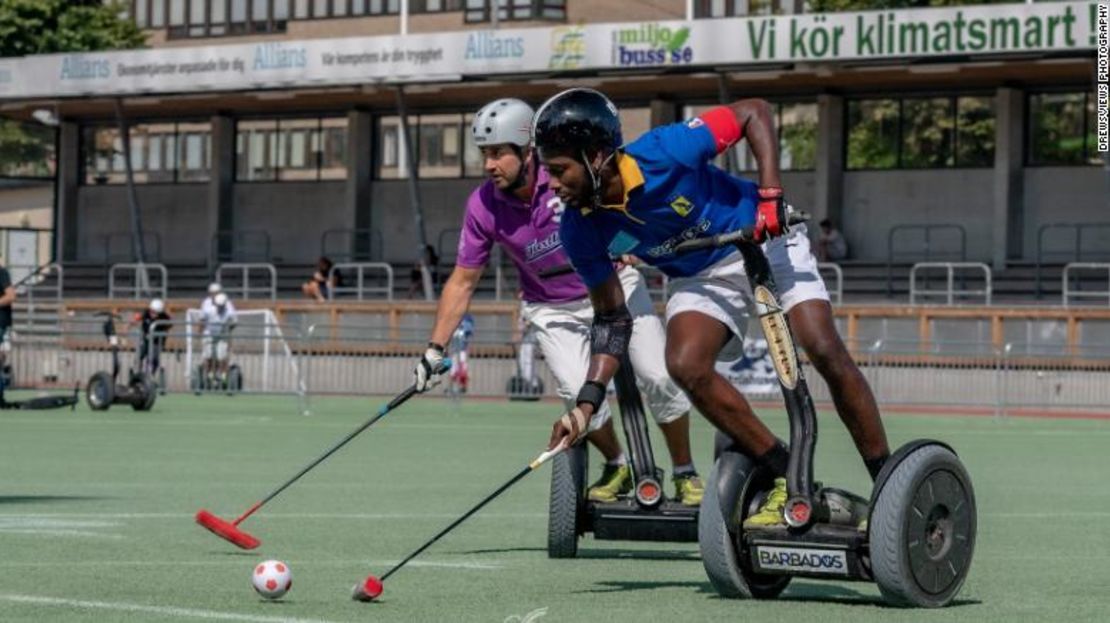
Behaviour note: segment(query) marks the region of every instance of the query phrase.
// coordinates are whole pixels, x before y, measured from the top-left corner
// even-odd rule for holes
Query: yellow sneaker
[[[699,506],[702,500],[704,493],[704,483],[696,473],[674,476],[673,480],[675,487],[675,500],[685,506]]]
[[[632,490],[632,474],[629,464],[619,466],[605,465],[601,476],[588,490],[588,500],[596,502],[615,502],[618,495],[627,494]]]
[[[758,511],[743,521],[743,529],[762,529],[773,528],[786,525],[783,513],[783,509],[787,500],[786,478],[775,478],[774,487]]]

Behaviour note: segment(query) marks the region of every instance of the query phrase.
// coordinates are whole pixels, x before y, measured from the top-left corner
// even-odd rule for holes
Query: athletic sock
[[[785,477],[788,467],[789,453],[784,444],[780,441],[776,441],[775,445],[764,454],[757,458],[758,462],[770,468],[776,477]]]
[[[693,462],[687,464],[674,466],[673,471],[673,476],[677,478],[687,476],[697,476],[697,471]]]
[[[864,460],[865,465],[873,481],[876,479],[884,464],[889,458],[889,454],[880,455],[882,456]]]
[[[626,456],[624,452],[621,452],[615,459],[607,461],[606,464],[608,466],[622,466],[626,464],[627,460]]]

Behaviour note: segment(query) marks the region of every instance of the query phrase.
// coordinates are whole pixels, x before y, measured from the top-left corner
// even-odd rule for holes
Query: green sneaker
[[[764,529],[780,527],[785,527],[785,520],[783,514],[783,509],[787,500],[786,478],[776,478],[774,482],[774,488],[769,494],[757,513],[748,517],[743,523],[743,529]]]
[[[601,476],[588,490],[588,500],[596,502],[615,502],[618,495],[627,494],[632,490],[632,474],[629,464],[619,465],[605,465]]]
[[[675,500],[685,506],[699,506],[702,500],[704,493],[704,485],[697,473],[673,476],[673,480],[675,487]]]

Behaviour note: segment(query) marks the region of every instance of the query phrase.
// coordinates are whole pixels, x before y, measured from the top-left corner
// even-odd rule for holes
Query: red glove
[[[756,223],[754,229],[754,242],[761,243],[772,237],[778,237],[788,232],[786,208],[782,188],[776,187],[760,187],[758,193],[760,198],[757,209]]]

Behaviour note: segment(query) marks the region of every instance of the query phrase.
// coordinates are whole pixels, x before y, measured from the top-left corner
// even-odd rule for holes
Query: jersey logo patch
[[[670,203],[670,207],[678,214],[683,217],[687,216],[693,208],[693,204],[686,198],[680,195]]]
[[[609,244],[607,249],[610,256],[618,256],[630,253],[634,249],[638,246],[640,241],[638,239],[624,231],[619,231]]]
[[[686,121],[686,124],[688,128],[694,129],[703,125],[704,125],[704,121],[699,117],[695,117]]]

